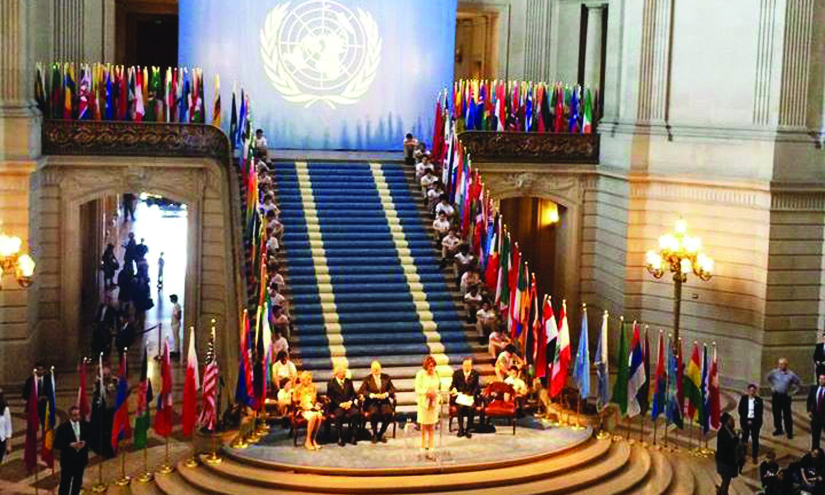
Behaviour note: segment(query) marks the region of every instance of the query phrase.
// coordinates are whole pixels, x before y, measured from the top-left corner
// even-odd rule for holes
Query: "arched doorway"
[[[529,197],[513,197],[500,201],[500,210],[507,223],[513,240],[517,240],[524,258],[528,261],[531,273],[535,273],[539,294],[548,294],[559,300],[565,296],[561,281],[563,270],[558,253],[558,247],[561,241],[562,220],[567,214],[567,208],[545,198]]]
[[[186,320],[176,316],[186,309],[187,258],[189,210],[188,205],[149,191],[136,191],[118,195],[109,194],[79,205],[82,241],[81,264],[80,352],[85,355],[96,355],[111,342],[120,342],[117,347],[143,342],[150,356],[161,352],[164,340],[169,343],[171,352],[180,352]],[[176,320],[183,320],[175,336],[172,332],[173,312]]]

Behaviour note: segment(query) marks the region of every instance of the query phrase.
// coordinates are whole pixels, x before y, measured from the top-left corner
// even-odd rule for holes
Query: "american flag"
[[[216,402],[217,388],[219,372],[218,365],[214,349],[214,342],[215,336],[213,327],[207,355],[207,364],[204,373],[202,395],[202,408],[201,415],[199,420],[202,427],[214,432],[217,421]]]

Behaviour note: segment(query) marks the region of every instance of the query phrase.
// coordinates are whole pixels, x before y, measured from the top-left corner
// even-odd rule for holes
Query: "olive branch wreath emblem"
[[[288,101],[295,103],[303,103],[305,108],[321,100],[335,109],[335,104],[347,105],[356,103],[367,91],[375,78],[380,61],[382,41],[378,31],[378,27],[371,14],[359,8],[357,10],[357,17],[364,29],[365,33],[366,56],[363,68],[350,80],[339,94],[323,95],[307,93],[303,91],[281,61],[279,60],[278,43],[281,27],[287,14],[290,1],[276,7],[267,15],[260,33],[260,51],[265,71],[275,89]]]

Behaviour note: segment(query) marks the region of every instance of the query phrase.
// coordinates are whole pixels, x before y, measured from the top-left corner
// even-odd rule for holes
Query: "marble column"
[[[604,33],[602,32],[604,12],[604,6],[587,7],[587,25],[584,68],[584,84],[593,90],[601,88],[602,46]]]

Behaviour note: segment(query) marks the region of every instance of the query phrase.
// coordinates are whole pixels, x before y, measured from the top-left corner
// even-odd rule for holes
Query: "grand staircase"
[[[411,171],[397,164],[330,163],[275,163],[273,173],[285,232],[283,241],[294,328],[290,343],[298,368],[312,371],[320,392],[324,391],[335,362],[347,362],[357,386],[367,373],[372,360],[379,359],[398,390],[399,411],[414,410],[414,377],[426,355],[432,354],[438,362],[438,372],[446,381],[465,355],[475,355],[482,364],[485,375],[493,372],[484,347],[478,344],[474,329],[464,322],[462,305],[450,274],[440,267],[440,256]]]

